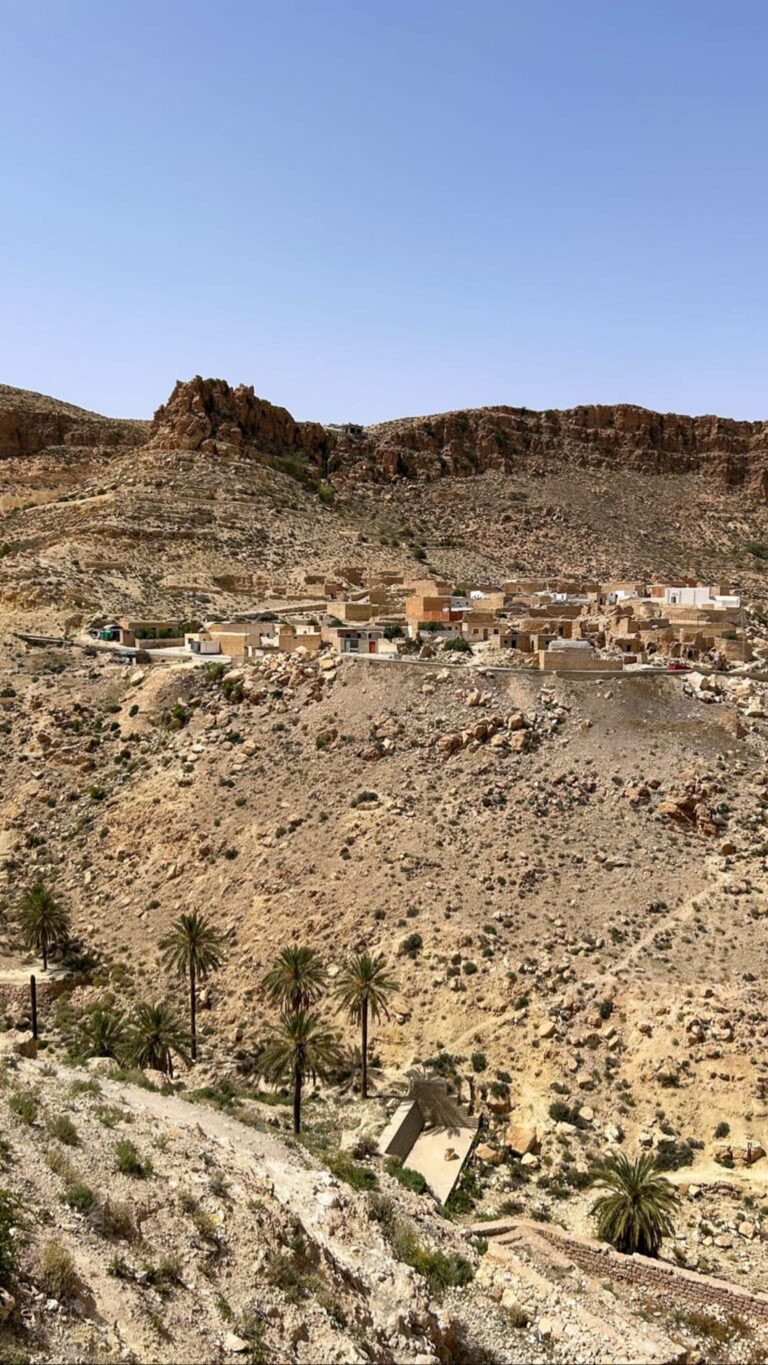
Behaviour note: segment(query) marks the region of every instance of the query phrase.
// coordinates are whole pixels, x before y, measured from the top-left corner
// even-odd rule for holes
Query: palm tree
[[[124,1012],[107,1004],[100,1003],[93,1007],[82,1020],[79,1042],[87,1056],[118,1058],[123,1050],[126,1042],[126,1022]]]
[[[174,922],[168,935],[161,943],[166,967],[177,974],[181,979],[189,978],[191,1054],[193,1062],[197,1057],[196,1015],[197,1011],[197,983],[206,980],[209,974],[219,968],[223,961],[222,940],[219,934],[204,916],[195,911],[190,914],[183,914]]]
[[[274,1084],[293,1085],[293,1126],[295,1135],[301,1132],[301,1109],[303,1085],[306,1078],[326,1080],[330,1072],[340,1063],[342,1054],[338,1034],[324,1025],[317,1013],[301,1010],[280,1016],[274,1036],[267,1044],[259,1059],[259,1069],[264,1079]]]
[[[165,1000],[153,1004],[144,1002],[137,1007],[130,1026],[129,1049],[133,1062],[139,1067],[156,1069],[173,1077],[173,1055],[177,1054],[184,1062],[189,1060],[188,1046],[189,1040],[184,1024],[171,1006]]]
[[[275,1008],[295,1013],[308,1010],[321,996],[327,981],[327,971],[320,957],[314,950],[294,944],[281,951],[274,965],[264,978],[264,986],[268,1002]]]
[[[41,954],[43,959],[43,969],[47,971],[49,950],[66,941],[69,930],[69,913],[42,879],[38,879],[27,889],[22,898],[18,917],[21,931],[27,947]]]
[[[344,967],[334,992],[342,1008],[346,1010],[352,1023],[361,1025],[361,1092],[364,1099],[368,1097],[368,1031],[369,1019],[375,1022],[389,1016],[387,997],[399,988],[398,983],[389,975],[383,954],[372,956],[366,952],[352,957]]]
[[[633,1162],[622,1153],[608,1157],[595,1174],[597,1187],[606,1191],[594,1204],[592,1211],[596,1218],[598,1236],[619,1251],[628,1254],[638,1253],[653,1257],[657,1256],[664,1237],[675,1235],[671,1214],[679,1206],[680,1200],[672,1185],[659,1170],[653,1155],[647,1152]]]

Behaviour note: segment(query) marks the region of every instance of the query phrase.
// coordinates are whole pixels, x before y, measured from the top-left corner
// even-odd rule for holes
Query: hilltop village
[[[604,673],[653,668],[681,669],[692,663],[719,670],[752,662],[760,652],[739,595],[728,592],[728,584],[703,584],[691,579],[655,583],[523,578],[493,584],[468,581],[452,584],[440,578],[408,579],[394,572],[370,572],[344,565],[332,579],[305,573],[303,584],[290,587],[263,584],[253,589],[259,607],[235,620],[195,622],[127,620],[92,628],[96,640],[161,657],[185,655],[241,662],[273,653],[315,655],[321,651],[342,655],[431,658],[441,653],[507,666],[549,672]]]

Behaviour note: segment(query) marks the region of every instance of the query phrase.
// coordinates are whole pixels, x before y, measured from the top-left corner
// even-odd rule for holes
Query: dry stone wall
[[[768,1296],[755,1294],[722,1280],[639,1255],[625,1256],[615,1252],[605,1244],[568,1234],[538,1223],[517,1225],[571,1258],[580,1269],[596,1279],[614,1279],[638,1288],[647,1288],[655,1293],[662,1292],[676,1302],[707,1310],[717,1306],[732,1314],[768,1322]]]

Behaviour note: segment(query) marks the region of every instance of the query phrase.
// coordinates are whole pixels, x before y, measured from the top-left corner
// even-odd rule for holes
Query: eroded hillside
[[[248,610],[270,586],[295,593],[308,570],[334,575],[344,565],[409,572],[431,571],[454,578],[550,572],[614,577],[695,573],[707,581],[727,578],[749,595],[763,595],[762,548],[768,540],[768,510],[763,493],[765,424],[659,416],[636,408],[581,408],[569,413],[534,414],[518,409],[492,409],[365,427],[359,435],[294,421],[288,412],[222,381],[198,379],[179,385],[151,424],[117,423],[15,389],[2,391],[3,439],[0,467],[0,632],[13,628],[64,631],[93,619],[138,613],[189,618]]]

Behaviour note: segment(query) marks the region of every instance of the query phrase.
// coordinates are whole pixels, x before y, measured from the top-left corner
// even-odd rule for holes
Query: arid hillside
[[[496,410],[341,433],[299,422],[248,391],[201,379],[179,386],[151,425],[119,423],[7,390],[0,490],[0,911],[0,1012],[9,1062],[0,1072],[0,1160],[27,1213],[13,1304],[0,1328],[9,1359],[366,1361],[537,1362],[764,1358],[760,1311],[696,1311],[585,1272],[534,1234],[546,1222],[579,1236],[594,1232],[590,1170],[609,1153],[654,1152],[682,1194],[665,1252],[677,1265],[764,1292],[768,1158],[746,1164],[753,1148],[768,1149],[768,1017],[761,980],[768,873],[768,690],[759,661],[717,679],[639,672],[577,680],[438,657],[387,659],[271,654],[233,669],[168,659],[136,668],[92,647],[27,647],[15,632],[75,633],[93,621],[140,614],[184,620],[256,611],[276,594],[305,598],[307,574],[379,569],[494,582],[518,573],[649,579],[692,573],[762,604],[768,524],[760,425],[633,415],[635,408],[537,415],[502,409],[510,439],[495,437]],[[142,1089],[104,1057],[91,1062],[101,1091],[71,1070],[83,1024],[97,1005],[128,1011],[163,996],[186,1012],[185,988],[163,966],[161,944],[177,915],[205,913],[222,937],[223,962],[199,993],[200,1063],[178,1071],[179,1096]],[[321,1016],[344,1033],[345,1065],[307,1101],[304,1144],[294,1145],[284,1096],[264,1090],[258,1064],[276,1022],[262,983],[277,951],[292,941],[315,947],[330,971]],[[483,1132],[447,1219],[372,1153],[415,1068],[443,1076],[484,1118]],[[21,893],[40,878],[70,911],[75,972],[40,994],[43,1047],[36,1061],[13,1051],[28,1022],[28,956],[16,922]],[[371,1022],[371,1102],[355,1095],[357,1040],[330,993],[350,952],[382,952],[398,984],[389,1013]],[[497,1253],[460,1224],[497,1217],[528,1220]],[[126,1140],[152,1170],[118,1166]],[[506,1127],[533,1137],[512,1150]]]
[[[579,409],[557,415],[497,409],[366,428],[359,437],[293,421],[287,412],[221,381],[195,380],[178,386],[152,424],[112,422],[18,390],[3,390],[0,477],[0,632],[17,627],[61,631],[100,617],[139,613],[183,617],[242,612],[269,583],[296,592],[307,570],[332,574],[342,565],[494,578],[520,572],[584,573],[604,577],[696,573],[707,581],[728,578],[750,596],[763,591],[762,547],[768,540],[768,507],[762,492],[763,426],[710,419],[658,418],[639,409]],[[455,454],[458,429],[467,456]],[[493,432],[511,431],[505,445]]]

